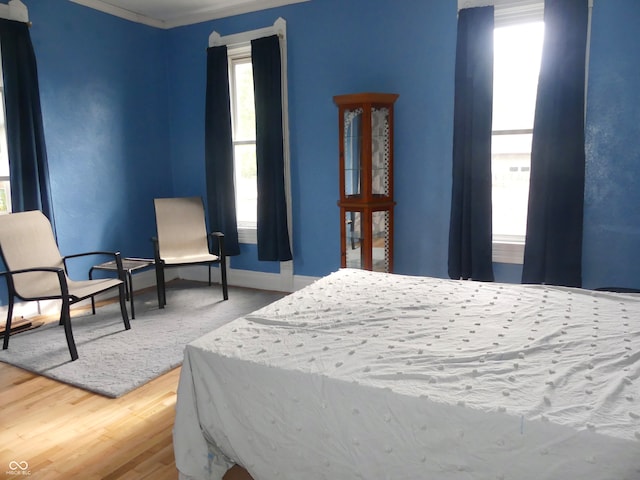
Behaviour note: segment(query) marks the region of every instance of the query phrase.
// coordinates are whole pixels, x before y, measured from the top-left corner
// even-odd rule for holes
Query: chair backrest
[[[156,218],[157,234],[160,258],[177,258],[194,255],[209,254],[209,249],[203,203],[201,197],[181,197],[177,198],[158,198],[154,199]]]
[[[8,270],[15,270],[39,267],[48,267],[63,268],[64,264],[57,245],[50,222],[42,212],[35,210],[4,215],[0,215],[0,251],[5,264]],[[13,277],[14,287],[19,296],[30,297],[38,296],[40,292],[59,286],[56,274],[35,272],[26,274],[17,275]]]

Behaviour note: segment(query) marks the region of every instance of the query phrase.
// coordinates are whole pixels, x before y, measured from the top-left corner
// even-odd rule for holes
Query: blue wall
[[[157,195],[172,193],[168,133],[166,32],[130,22],[66,1],[56,0],[26,0],[32,22],[31,35],[37,59],[43,117],[59,245],[63,254],[104,249],[122,251],[123,255],[152,256],[150,239],[155,230],[152,198]],[[76,269],[86,275],[89,263],[76,262]]]
[[[395,266],[397,272],[446,276],[446,254],[448,231],[453,98],[453,73],[455,52],[456,2],[404,1],[402,10],[388,0],[368,0],[364,9],[361,1],[315,0],[306,3],[171,30],[169,44],[171,107],[173,165],[180,165],[180,171],[174,171],[174,186],[179,194],[193,188],[195,177],[203,190],[202,179],[205,55],[209,34],[214,30],[223,35],[270,26],[279,15],[287,20],[290,143],[292,172],[294,270],[296,274],[320,276],[339,268],[338,159],[338,128],[337,109],[332,100],[333,95],[369,91],[400,93],[395,112],[396,238]]]
[[[640,288],[640,58],[638,26],[640,22],[640,3],[636,0],[618,0],[614,1],[596,0],[593,13],[588,92],[587,127],[586,133],[587,149],[584,249],[583,259],[585,286],[616,285]]]
[[[318,0],[164,31],[125,21],[64,0],[24,0],[29,9],[39,70],[45,128],[61,250],[65,253],[101,248],[121,250],[125,255],[150,255],[154,222],[152,197],[170,195],[204,195],[204,110],[206,50],[209,33],[215,30],[224,35],[271,25],[279,15],[287,20],[289,104],[292,172],[294,272],[299,275],[321,276],[339,267],[338,162],[337,109],[332,101],[333,95],[366,91],[400,93],[395,112],[396,272],[445,277],[450,201],[456,2],[451,0],[403,0],[401,9],[395,0]],[[640,3],[635,0],[595,0],[591,46],[587,125],[587,173],[584,252],[584,286],[615,285],[640,287],[638,251],[640,244],[640,103],[639,99],[640,69],[636,46],[640,38],[634,27],[640,23]],[[272,272],[277,265],[258,265],[255,248],[248,245],[232,266]],[[496,265],[497,281],[519,281],[518,266]]]

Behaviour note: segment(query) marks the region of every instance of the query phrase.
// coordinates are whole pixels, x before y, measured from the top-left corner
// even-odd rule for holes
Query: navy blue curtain
[[[284,175],[284,160],[282,118],[281,63],[279,39],[277,35],[255,39],[251,43],[255,103],[256,125],[257,185],[258,191],[257,224],[258,258],[265,261],[286,261],[292,259],[288,230]]]
[[[492,126],[493,76],[493,46],[494,8],[490,6],[460,10],[458,18],[455,83],[452,196],[449,241],[448,273],[452,279],[470,279],[482,281],[493,281],[492,250],[491,144]]]
[[[55,225],[49,180],[48,164],[42,119],[36,60],[27,23],[0,19],[0,43],[2,62],[6,116],[6,129],[10,176],[12,210],[16,212],[32,210],[40,210],[49,218],[55,233]]]
[[[584,133],[585,62],[588,18],[588,0],[546,0],[544,17],[545,25],[545,34],[536,105],[532,146],[530,187],[526,240],[522,283],[539,283],[578,287],[582,284],[582,246],[585,164]]]
[[[229,90],[228,59],[226,46],[207,48],[207,76],[205,114],[205,168],[207,191],[207,206],[209,218],[209,226],[212,231],[221,231],[225,236],[225,254],[230,255],[237,255],[241,252],[239,248],[235,200],[233,150]]]

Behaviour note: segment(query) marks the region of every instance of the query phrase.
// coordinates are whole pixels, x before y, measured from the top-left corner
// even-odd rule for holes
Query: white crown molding
[[[69,0],[75,3],[109,14],[128,20],[158,28],[169,29],[237,15],[262,10],[298,3],[306,2],[312,0],[252,0],[241,2],[235,2],[231,5],[223,7],[213,7],[203,8],[191,13],[170,18],[159,19],[133,12],[124,8],[113,5],[102,0]]]
[[[134,22],[143,24],[157,28],[161,28],[163,29],[168,28],[164,21],[156,19],[132,12],[123,8],[106,3],[101,0],[69,0],[72,2],[81,5],[121,18]]]
[[[272,26],[245,32],[223,36],[222,36],[216,31],[212,32],[209,37],[209,47],[225,45],[230,46],[248,43],[252,40],[272,35],[278,35],[282,38],[286,38],[286,22],[283,18],[279,17]]]
[[[0,4],[0,18],[28,23],[29,22],[28,11],[26,5],[19,0],[12,0],[7,4]]]
[[[166,21],[167,28],[171,28],[188,25],[252,12],[270,9],[287,5],[306,2],[312,0],[252,0],[247,2],[243,2],[237,5],[221,8],[217,8],[206,10],[193,14]]]

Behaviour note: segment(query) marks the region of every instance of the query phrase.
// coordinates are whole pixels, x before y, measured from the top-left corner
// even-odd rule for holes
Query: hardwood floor
[[[97,480],[135,479],[174,480],[178,478],[173,452],[172,429],[174,421],[176,396],[180,367],[117,399],[107,398],[0,363],[0,478],[68,479]],[[18,465],[24,466],[28,464],[29,477],[25,476]]]
[[[28,478],[50,480],[61,479],[78,480],[176,480],[178,476],[173,450],[172,433],[175,416],[176,396],[181,366],[117,399],[112,399],[52,380],[0,362],[0,479]],[[36,323],[57,322],[59,317],[42,316],[32,319]],[[78,305],[70,311],[72,316],[91,307]],[[117,300],[112,299],[96,303],[98,307]],[[21,467],[28,465],[29,475],[23,474]]]

